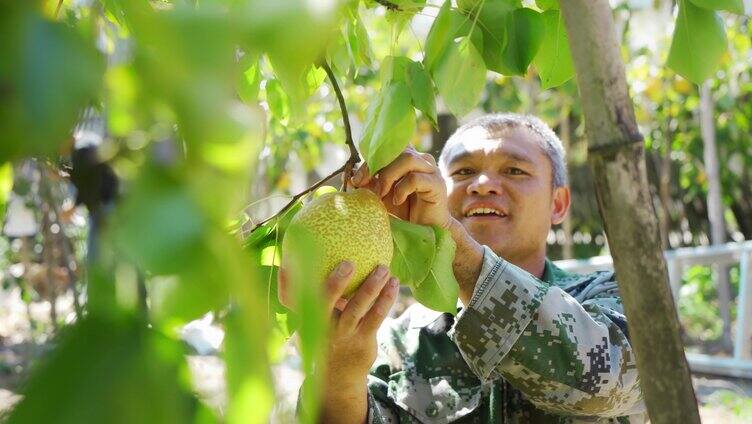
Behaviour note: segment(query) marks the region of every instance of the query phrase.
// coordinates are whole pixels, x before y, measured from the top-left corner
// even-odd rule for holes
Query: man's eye
[[[469,168],[461,168],[453,173],[452,175],[460,175],[464,176],[467,175],[471,175],[473,172],[473,170]]]
[[[514,168],[509,168],[507,172],[511,175],[525,175],[526,173],[526,172],[518,168],[516,168],[512,167]]]

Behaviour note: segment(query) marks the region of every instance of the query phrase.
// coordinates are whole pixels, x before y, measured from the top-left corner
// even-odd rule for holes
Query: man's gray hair
[[[561,141],[549,126],[538,118],[532,115],[523,115],[511,113],[495,113],[479,117],[459,127],[446,143],[439,158],[439,162],[442,167],[446,165],[446,154],[450,145],[460,140],[462,134],[469,129],[480,127],[491,133],[496,133],[509,128],[525,128],[537,135],[536,139],[551,163],[554,188],[565,186],[567,182],[567,171],[564,147]]]

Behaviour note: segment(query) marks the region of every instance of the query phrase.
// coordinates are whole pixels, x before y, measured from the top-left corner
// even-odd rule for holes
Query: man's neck
[[[500,257],[517,266],[525,270],[537,278],[542,279],[545,271],[545,261],[546,257],[545,252],[540,252],[533,255],[529,255],[518,258],[505,256],[502,252],[496,252]]]

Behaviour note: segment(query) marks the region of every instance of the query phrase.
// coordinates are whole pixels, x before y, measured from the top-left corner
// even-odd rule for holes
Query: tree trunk
[[[564,147],[564,152],[569,152],[571,141],[570,114],[571,108],[568,104],[562,106],[562,112],[560,118],[560,138]],[[562,248],[562,259],[571,259],[574,257],[573,244],[573,234],[571,214],[570,212],[562,223],[562,230],[564,233],[564,242]]]
[[[614,29],[612,12],[608,0],[562,0],[560,4],[571,46],[589,142],[589,159],[594,175],[599,209],[609,241],[623,301],[629,322],[631,343],[634,348],[641,379],[641,387],[652,423],[700,423],[696,400],[680,336],[680,327],[667,276],[667,269],[661,248],[658,225],[648,187],[643,143],[636,124],[632,102],[629,97],[619,45]]]
[[[700,88],[700,124],[703,142],[703,158],[708,184],[708,194],[707,198],[708,210],[708,217],[710,225],[710,243],[717,246],[726,242],[726,231],[723,212],[722,195],[716,141],[713,100],[709,82],[705,81]],[[714,273],[717,277],[717,288],[720,312],[723,322],[722,344],[724,351],[730,352],[732,348],[731,338],[730,295],[729,268],[725,266],[713,265]]]
[[[672,168],[671,158],[672,132],[668,128],[664,133],[665,144],[661,164],[659,183],[659,196],[663,218],[661,221],[661,236],[662,246],[664,250],[671,249],[669,238],[669,234],[671,226],[671,222],[670,205],[671,201],[670,188]],[[667,126],[669,128],[670,122]]]
[[[443,113],[437,116],[438,129],[434,129],[432,135],[432,144],[430,153],[438,160],[440,153],[449,137],[457,130],[458,126],[457,119],[453,114]]]

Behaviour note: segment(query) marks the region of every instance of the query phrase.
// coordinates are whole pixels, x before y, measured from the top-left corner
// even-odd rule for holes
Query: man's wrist
[[[483,262],[483,247],[471,236],[460,222],[454,218],[450,218],[448,228],[455,242],[456,246],[455,258],[453,262],[453,268],[455,276],[459,285],[460,293],[460,299],[465,306],[467,306],[471,298],[478,278],[480,274]]]
[[[356,376],[348,376],[344,377],[336,376],[331,376],[327,377],[325,383],[327,392],[330,397],[340,400],[345,400],[351,398],[359,397],[360,393],[365,393],[367,390],[367,375],[358,375]]]
[[[367,376],[357,378],[349,377],[345,379],[327,379],[326,385],[324,391],[322,414],[320,422],[325,423],[340,424],[351,423],[358,424],[365,423],[368,415],[368,399]]]

